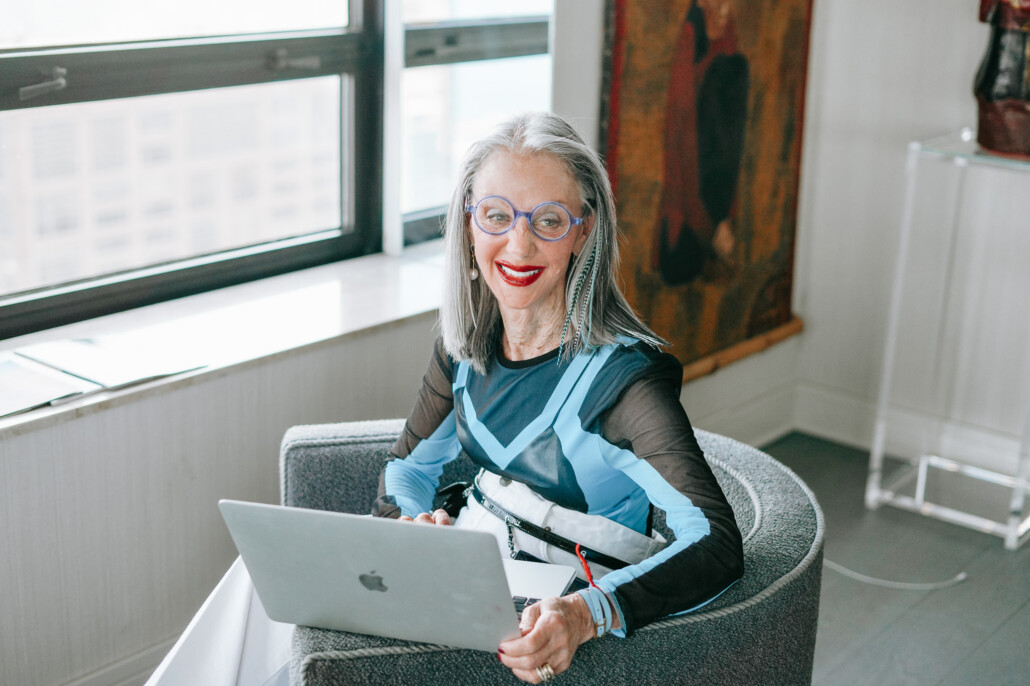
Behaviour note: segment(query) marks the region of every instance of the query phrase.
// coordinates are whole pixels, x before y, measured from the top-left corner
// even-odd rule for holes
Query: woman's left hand
[[[498,657],[521,680],[532,683],[540,683],[545,680],[537,670],[548,664],[556,675],[567,670],[578,647],[592,637],[595,631],[591,615],[585,600],[578,593],[565,596],[546,598],[524,609],[520,623],[522,637],[504,642],[499,646]]]

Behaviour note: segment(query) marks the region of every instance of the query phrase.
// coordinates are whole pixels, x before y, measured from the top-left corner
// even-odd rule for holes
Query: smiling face
[[[572,227],[563,239],[551,242],[539,239],[532,232],[525,217],[521,217],[511,230],[500,236],[485,234],[467,215],[467,225],[481,275],[499,303],[507,336],[517,327],[521,333],[554,334],[555,321],[559,330],[565,315],[565,281],[571,255],[581,251],[593,219],[587,215],[582,225]],[[490,155],[476,175],[472,187],[472,205],[489,195],[499,195],[509,200],[518,211],[529,211],[543,202],[556,202],[567,208],[574,217],[582,215],[582,202],[577,184],[558,159],[548,154],[521,155],[501,150]]]

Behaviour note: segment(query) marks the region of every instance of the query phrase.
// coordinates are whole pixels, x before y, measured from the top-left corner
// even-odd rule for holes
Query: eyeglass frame
[[[516,225],[520,217],[525,217],[533,235],[546,242],[557,242],[567,237],[573,226],[583,225],[584,217],[576,217],[572,215],[570,210],[560,203],[553,201],[546,201],[539,204],[530,211],[519,211],[512,202],[503,196],[494,194],[483,197],[475,205],[470,204],[471,196],[467,194],[466,199],[465,211],[471,214],[472,218],[478,229],[490,236],[501,236],[510,232]],[[504,200],[513,210],[514,216],[509,227],[499,232],[491,232],[481,226],[478,220],[476,209],[485,201],[492,198]],[[569,226],[561,236],[554,238],[547,238],[537,233],[533,225],[532,216],[535,212],[545,205],[554,205],[564,211],[569,218]]]

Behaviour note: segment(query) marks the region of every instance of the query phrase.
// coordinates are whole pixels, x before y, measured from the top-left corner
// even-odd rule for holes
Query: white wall
[[[986,35],[976,18],[976,8],[961,0],[939,0],[842,2],[825,0],[816,4],[809,87],[810,101],[806,119],[804,204],[805,212],[799,252],[803,268],[798,290],[798,305],[808,323],[799,370],[800,420],[804,428],[862,444],[871,431],[869,405],[877,393],[887,308],[902,202],[907,141],[942,134],[975,122],[975,102],[971,94],[972,82]],[[821,426],[827,412],[852,419],[832,427]],[[813,415],[812,405],[823,405],[823,419]],[[841,405],[829,410],[825,404]]]
[[[552,108],[570,122],[587,144],[597,148],[601,108],[602,56],[605,33],[605,3],[594,0],[562,0],[556,2],[550,44],[554,68],[552,83]]]

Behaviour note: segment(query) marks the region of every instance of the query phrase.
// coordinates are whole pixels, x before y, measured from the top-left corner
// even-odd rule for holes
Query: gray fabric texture
[[[822,567],[823,517],[813,494],[796,475],[766,454],[731,439],[699,430],[696,436],[733,509],[744,540],[745,574],[739,582],[699,611],[650,623],[627,640],[608,636],[582,645],[569,670],[554,681],[561,684],[779,684],[811,684]],[[492,654],[297,626],[293,641],[291,684],[309,686],[380,684],[521,684]],[[284,505],[365,514],[372,506],[382,465],[403,426],[403,420],[380,421],[292,427],[283,438],[281,457],[281,492]],[[441,483],[471,479],[475,470],[470,460],[462,456],[447,466]],[[654,526],[671,538],[659,511]]]

